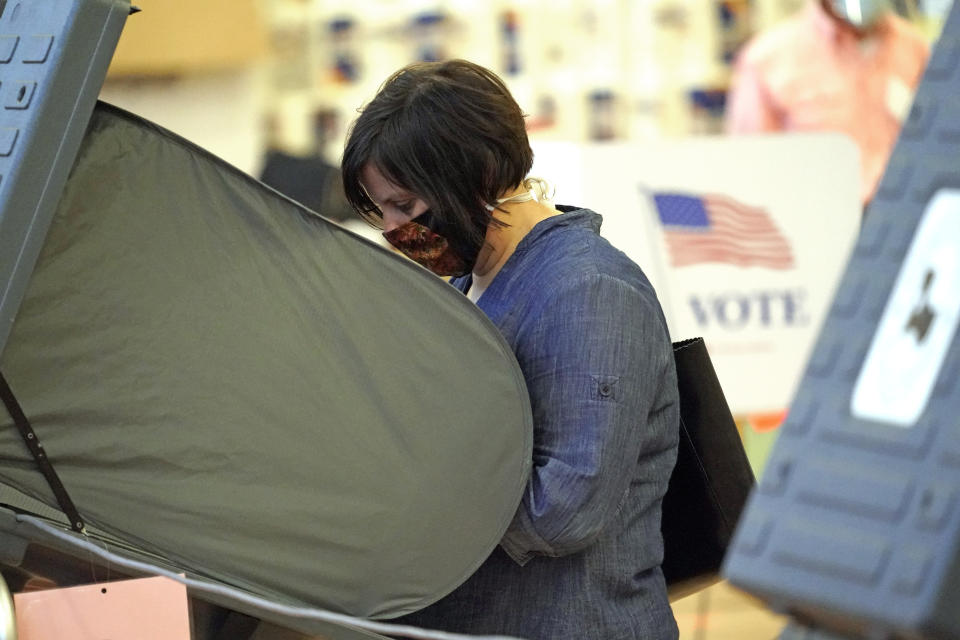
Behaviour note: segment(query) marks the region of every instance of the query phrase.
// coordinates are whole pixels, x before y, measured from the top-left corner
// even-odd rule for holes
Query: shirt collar
[[[536,224],[518,244],[516,248],[490,286],[491,288],[504,273],[509,271],[516,257],[526,252],[536,241],[555,229],[563,227],[578,227],[588,229],[599,235],[603,217],[591,210],[563,205],[555,205],[561,213],[545,219]],[[469,273],[461,277],[451,279],[450,283],[465,294],[472,287],[473,275]]]
[[[536,224],[519,243],[514,253],[525,251],[540,238],[556,228],[568,226],[586,228],[599,234],[603,218],[592,210],[562,205],[555,206],[562,213],[547,218]]]

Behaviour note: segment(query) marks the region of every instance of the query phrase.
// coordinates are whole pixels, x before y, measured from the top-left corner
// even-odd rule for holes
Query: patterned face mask
[[[383,237],[393,246],[411,259],[438,275],[460,277],[472,271],[482,244],[461,245],[454,248],[444,236],[437,232],[439,223],[428,209],[415,218],[388,232],[383,233]],[[535,199],[544,202],[550,202],[545,194],[550,185],[538,178],[528,178],[523,183],[529,190],[510,197],[496,200],[497,205],[512,202],[523,202]],[[484,204],[490,212],[496,209],[494,205]]]
[[[414,261],[440,276],[461,276],[471,271],[478,255],[480,247],[466,249],[471,255],[463,255],[453,250],[445,237],[431,230],[429,226],[434,223],[431,212],[427,210],[415,218],[388,232],[383,233],[384,238],[393,246]]]

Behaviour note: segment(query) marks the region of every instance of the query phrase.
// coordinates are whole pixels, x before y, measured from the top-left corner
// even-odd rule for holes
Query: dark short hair
[[[521,184],[532,166],[533,156],[526,133],[524,115],[502,80],[490,70],[465,60],[412,64],[397,71],[385,82],[371,102],[364,107],[349,132],[341,165],[345,195],[356,211],[367,220],[376,223],[380,220],[379,210],[361,185],[361,173],[368,162],[390,181],[425,200],[449,239],[481,241],[492,216],[483,204],[491,204],[506,191]],[[461,239],[449,236],[457,233],[466,234]]]

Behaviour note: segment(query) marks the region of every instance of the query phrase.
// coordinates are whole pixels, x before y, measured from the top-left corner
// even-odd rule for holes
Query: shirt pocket
[[[593,374],[591,377],[591,395],[593,400],[600,401],[619,402],[621,398],[620,377],[618,376],[601,375]]]

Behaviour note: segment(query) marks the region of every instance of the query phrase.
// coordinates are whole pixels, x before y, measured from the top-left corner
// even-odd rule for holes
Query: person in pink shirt
[[[736,57],[724,123],[727,133],[749,133],[779,131],[834,131],[848,134],[860,149],[862,174],[861,197],[865,206],[873,197],[929,57],[930,45],[915,27],[889,10],[883,0],[810,0],[801,11],[751,39]]]

